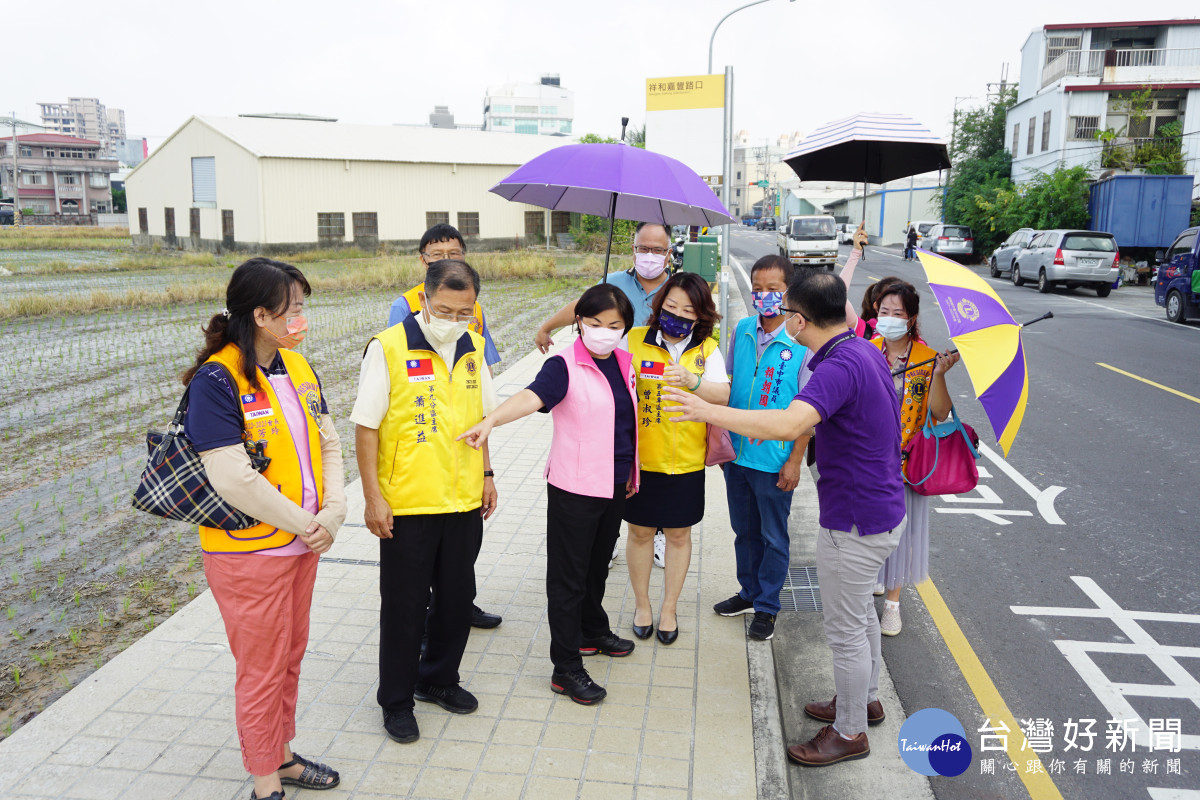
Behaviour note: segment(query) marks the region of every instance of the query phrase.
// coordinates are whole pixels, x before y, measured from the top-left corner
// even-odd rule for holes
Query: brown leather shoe
[[[848,760],[864,758],[870,754],[870,748],[866,733],[862,732],[849,740],[844,739],[830,724],[820,730],[814,738],[807,742],[790,746],[787,750],[788,759],[805,766],[825,766]]]
[[[807,704],[804,709],[805,713],[812,718],[827,723],[833,723],[836,718],[836,695],[830,702],[815,702]],[[867,724],[872,727],[885,721],[886,716],[880,700],[867,703]]]

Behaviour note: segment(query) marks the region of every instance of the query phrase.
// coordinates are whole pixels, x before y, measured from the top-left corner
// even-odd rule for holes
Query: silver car
[[[944,256],[966,260],[972,256],[974,243],[972,231],[968,226],[938,223],[930,227],[921,239],[919,246],[924,249]]]
[[[1030,228],[1020,228],[1009,236],[994,251],[989,261],[990,273],[993,278],[998,278],[1002,274],[1010,271],[1018,255],[1033,239],[1040,232]]]
[[[1087,286],[1094,288],[1099,298],[1108,296],[1118,275],[1119,251],[1114,235],[1106,232],[1058,229],[1045,231],[1036,235],[1029,245],[1019,253],[1012,267],[1011,279],[1014,285],[1021,286],[1027,281],[1036,281],[1040,292],[1048,294],[1055,285],[1064,285],[1068,288]]]

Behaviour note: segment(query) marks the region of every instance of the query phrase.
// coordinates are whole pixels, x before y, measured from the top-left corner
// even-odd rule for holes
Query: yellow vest
[[[923,428],[928,410],[929,396],[935,363],[931,362],[920,367],[908,370],[904,374],[904,389],[900,405],[902,437],[902,447],[907,446],[915,434]],[[919,363],[935,357],[938,353],[926,345],[914,340],[911,344],[908,363]],[[875,337],[870,341],[884,352],[887,341],[881,337]]]
[[[266,441],[265,454],[272,460],[262,475],[292,502],[301,506],[303,499],[303,480],[299,455],[281,405],[272,385],[265,375],[260,374],[257,392],[249,385],[242,371],[242,354],[237,346],[230,343],[207,360],[223,365],[235,381],[244,420],[245,439]],[[248,529],[231,531],[201,526],[199,532],[202,551],[212,553],[254,552],[286,546],[294,540],[296,533],[283,531],[265,522]],[[312,369],[302,356],[287,349],[279,349],[280,355],[303,409],[321,408],[320,384]],[[323,500],[323,486],[320,435],[317,422],[309,413],[307,417],[307,443],[319,508]]]
[[[450,369],[425,338],[414,315],[374,337],[381,343],[388,367],[390,380],[389,408],[379,428],[378,478],[382,495],[396,516],[464,512],[481,507],[483,482],[483,454],[455,438],[483,419],[481,369],[485,369],[482,337],[470,330],[458,341],[454,364]]]
[[[412,314],[415,315],[422,309],[419,294],[424,291],[424,284],[423,282],[402,295],[407,303]],[[483,323],[484,319],[482,309],[478,301],[474,303],[473,315],[476,321],[470,325],[470,329],[481,336],[483,335]]]
[[[628,335],[628,348],[633,358],[633,366],[637,376],[637,384],[640,466],[643,470],[668,474],[682,474],[702,470],[705,465],[707,432],[705,424],[694,422],[673,422],[661,406],[664,368],[672,361],[668,351],[657,343],[656,337],[648,326],[632,328]],[[703,374],[705,361],[719,345],[715,339],[709,338],[700,343],[692,342],[684,352],[680,363],[693,374],[699,376]]]

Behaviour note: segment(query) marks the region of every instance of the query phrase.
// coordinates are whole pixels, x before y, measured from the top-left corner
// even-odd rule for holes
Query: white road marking
[[[1065,524],[1054,508],[1054,500],[1066,488],[1059,486],[1050,486],[1043,490],[1039,490],[1027,479],[1006,461],[1003,457],[981,442],[978,449],[1015,483],[1035,500],[1039,513],[1048,524],[1059,525]]]
[[[1152,800],[1200,800],[1200,790],[1193,790],[1166,788],[1146,788]]]
[[[1153,740],[1149,724],[1125,697],[1143,697],[1187,700],[1200,708],[1200,682],[1185,669],[1176,658],[1200,658],[1200,647],[1170,646],[1159,643],[1137,620],[1200,625],[1200,614],[1135,611],[1122,608],[1090,578],[1072,575],[1072,580],[1094,604],[1094,608],[1062,607],[1010,606],[1012,613],[1027,615],[1110,619],[1131,642],[1055,640],[1055,644],[1114,719],[1141,722],[1142,726],[1131,728],[1133,742],[1151,751],[1163,742]],[[1088,653],[1106,653],[1148,658],[1170,682],[1153,684],[1114,683],[1092,659]],[[1181,749],[1200,750],[1200,734],[1180,734],[1174,743]]]

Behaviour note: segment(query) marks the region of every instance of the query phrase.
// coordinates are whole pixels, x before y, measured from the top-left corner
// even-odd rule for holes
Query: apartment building
[[[104,157],[98,141],[51,133],[36,133],[17,136],[20,206],[37,214],[81,215],[112,212],[112,202],[109,175],[118,170],[118,161]],[[0,195],[10,202],[14,197],[13,144],[10,139],[0,139]]]
[[[1140,171],[1155,162],[1172,161],[1190,175],[1200,170],[1200,19],[1052,24],[1031,32],[1023,47],[1017,102],[1007,113],[1007,135],[1013,158],[1013,179],[1019,184],[1060,165],[1088,167],[1097,175],[1110,169]]]
[[[574,103],[574,92],[561,86],[559,74],[543,75],[538,84],[514,83],[488,88],[483,104],[483,130],[538,135],[567,136],[572,134]]]
[[[97,98],[71,97],[64,103],[40,103],[42,123],[48,131],[74,137],[94,140],[100,143],[102,154],[106,157],[114,157],[116,143],[126,138],[125,112],[121,109],[107,107]]]

